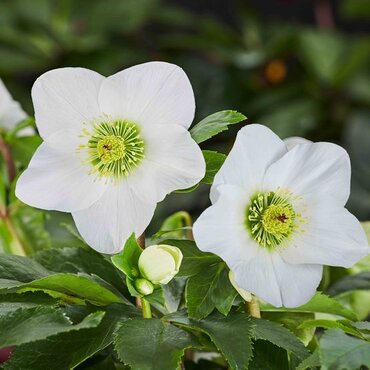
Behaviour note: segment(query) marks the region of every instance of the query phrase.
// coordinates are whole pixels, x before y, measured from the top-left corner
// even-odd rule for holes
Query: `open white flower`
[[[283,141],[267,128],[260,125],[250,125],[240,130],[233,148],[214,180],[211,190],[212,206],[205,211],[194,224],[194,239],[201,250],[215,253],[225,260],[234,275],[237,286],[258,296],[276,306],[299,306],[308,301],[313,295],[321,279],[323,265],[328,265],[349,267],[369,253],[368,243],[364,232],[358,220],[344,208],[350,189],[350,163],[346,151],[337,145],[328,143],[307,143],[295,145],[289,152]]]
[[[157,203],[173,190],[191,187],[201,180],[205,172],[205,163],[200,149],[187,130],[193,120],[195,108],[194,95],[189,81],[183,70],[175,65],[162,62],[151,62],[132,67],[106,78],[95,72],[81,68],[63,68],[50,71],[38,78],[33,87],[32,92],[37,127],[44,141],[33,157],[28,168],[19,179],[16,190],[17,196],[27,204],[44,209],[71,212],[81,234],[94,249],[106,253],[117,253],[122,249],[125,241],[134,231],[137,236],[145,230],[152,217]]]
[[[0,127],[6,130],[10,130],[15,128],[16,124],[28,117],[18,102],[14,100],[1,79],[0,80]],[[26,128],[22,130],[21,135],[31,135],[34,133],[32,128]]]

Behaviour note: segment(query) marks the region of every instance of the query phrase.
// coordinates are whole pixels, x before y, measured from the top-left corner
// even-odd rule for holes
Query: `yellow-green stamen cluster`
[[[133,123],[121,120],[117,120],[112,122],[103,122],[95,125],[94,129],[86,146],[87,146],[90,162],[98,173],[100,177],[107,177],[120,178],[129,174],[144,158],[144,142],[141,137],[138,127]]]
[[[257,241],[260,246],[271,249],[281,246],[284,242],[290,238],[292,233],[297,226],[295,225],[296,217],[297,216],[289,199],[272,192],[266,193],[259,193],[251,199],[251,203],[246,210],[246,221],[245,221],[247,228],[250,232],[253,239]]]

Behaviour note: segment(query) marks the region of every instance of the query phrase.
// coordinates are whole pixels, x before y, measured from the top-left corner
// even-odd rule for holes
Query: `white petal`
[[[63,129],[81,129],[84,122],[89,122],[100,116],[100,110],[98,102],[98,93],[102,83],[105,78],[96,72],[82,68],[61,68],[46,72],[37,79],[32,89],[32,96],[35,112],[36,123],[40,134],[44,139],[49,135]]]
[[[309,140],[302,137],[289,137],[285,139],[284,138],[284,142],[288,150],[289,150],[293,149],[296,145],[303,144],[311,143],[313,142]]]
[[[237,285],[242,288],[253,293],[267,302],[277,307],[283,306],[290,307],[294,307],[299,306],[305,303],[314,295],[322,275],[322,266],[318,265],[309,265],[305,264],[299,265],[292,265],[284,262],[280,255],[275,252],[270,252],[266,249],[260,247],[257,256],[251,260],[247,261],[242,261],[230,267],[234,274]]]
[[[258,245],[250,236],[244,224],[245,220],[245,211],[249,198],[242,188],[231,185],[223,185],[219,187],[220,194],[218,200],[210,207],[204,211],[194,224],[193,229],[194,238],[198,246],[202,251],[215,253],[219,256],[230,266],[242,260],[248,261],[256,255],[258,249]]]
[[[138,237],[143,233],[152,219],[156,204],[152,204],[146,203],[136,196],[134,192],[128,187],[126,182],[123,182],[119,185],[112,185],[98,201],[88,208],[81,211],[71,213],[74,219],[77,227],[82,236],[90,246],[101,253],[114,254],[119,252],[123,249],[125,242],[133,232]]]
[[[6,88],[4,84],[0,78],[0,127],[3,127],[7,129],[11,129],[14,128],[16,124],[26,118],[27,114],[23,110],[18,102],[13,100],[13,99],[9,92]]]
[[[222,184],[231,184],[241,186],[249,191],[256,192],[261,188],[263,178],[268,167],[274,162],[287,152],[284,142],[267,127],[256,124],[246,126],[239,131],[234,145],[225,162],[215,177],[211,191],[211,199],[213,203],[217,198],[217,187]]]
[[[107,187],[103,180],[96,180],[96,176],[89,175],[90,167],[82,164],[82,160],[78,156],[76,150],[78,143],[78,135],[73,131],[64,131],[55,133],[48,137],[48,141],[41,144],[31,160],[29,166],[20,177],[17,183],[16,190],[16,196],[25,203],[34,207],[50,210],[55,210],[68,212],[75,211],[88,207],[99,199]]]
[[[145,160],[138,167],[128,179],[129,182],[139,197],[153,203],[161,201],[166,195],[175,190],[190,188],[195,185],[204,177],[205,171],[205,163],[203,155],[199,147],[191,137],[188,131],[181,126],[175,125],[153,125],[142,128],[142,136],[145,143]]]
[[[273,190],[279,187],[287,189],[296,195],[306,197],[320,197],[323,199],[328,196],[336,200],[338,204],[343,206],[346,202],[348,198],[350,189],[350,163],[348,155],[344,149],[337,145],[329,143],[313,143],[311,144],[301,144],[296,146],[286,154],[279,160],[270,166],[266,173],[264,181],[264,186],[265,190]]]
[[[311,263],[335,266],[340,266],[348,268],[370,253],[366,235],[359,221],[352,214],[342,207],[322,201],[322,204],[317,205],[311,213],[305,232],[293,239],[294,244],[287,248],[282,253],[282,257],[288,262],[296,264],[303,263]]]
[[[173,64],[162,62],[150,62],[131,67],[107,78],[104,82],[101,89],[99,97],[99,101],[103,112],[117,118],[133,121],[142,125],[157,124],[177,124],[188,128],[194,118],[195,106],[194,96],[191,85],[184,71],[179,67]]]

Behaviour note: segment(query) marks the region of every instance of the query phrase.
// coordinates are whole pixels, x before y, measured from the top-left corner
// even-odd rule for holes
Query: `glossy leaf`
[[[229,110],[225,110],[210,115],[205,118],[198,123],[190,130],[190,134],[197,143],[203,142],[223,131],[227,130],[229,125],[236,124],[241,122],[247,119],[244,115],[236,111]]]
[[[187,332],[173,325],[157,319],[130,319],[123,322],[115,333],[114,338],[115,348],[120,359],[126,364],[130,365],[133,370],[155,370],[159,369],[164,370],[172,370],[178,368],[185,350],[188,348],[199,346],[195,339]]]

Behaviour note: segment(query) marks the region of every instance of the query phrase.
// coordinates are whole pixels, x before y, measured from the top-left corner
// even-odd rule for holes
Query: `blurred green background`
[[[30,89],[35,79],[46,70],[66,66],[81,66],[109,75],[134,64],[155,60],[164,60],[178,64],[187,72],[195,91],[197,106],[196,121],[213,112],[225,109],[236,109],[249,117],[248,122],[258,122],[269,126],[282,137],[302,136],[315,141],[329,141],[339,143],[349,151],[353,167],[352,192],[348,207],[360,220],[370,219],[370,39],[369,34],[370,4],[368,0],[316,1],[273,0],[267,1],[233,1],[87,0],[0,0],[0,75],[15,99],[19,100],[29,114],[33,114]],[[208,187],[204,186],[192,193],[172,195],[159,206],[151,230],[156,230],[164,216],[181,209],[189,210],[196,217],[208,204]],[[240,125],[204,144],[204,148],[228,153]],[[65,216],[53,215],[62,223]]]

